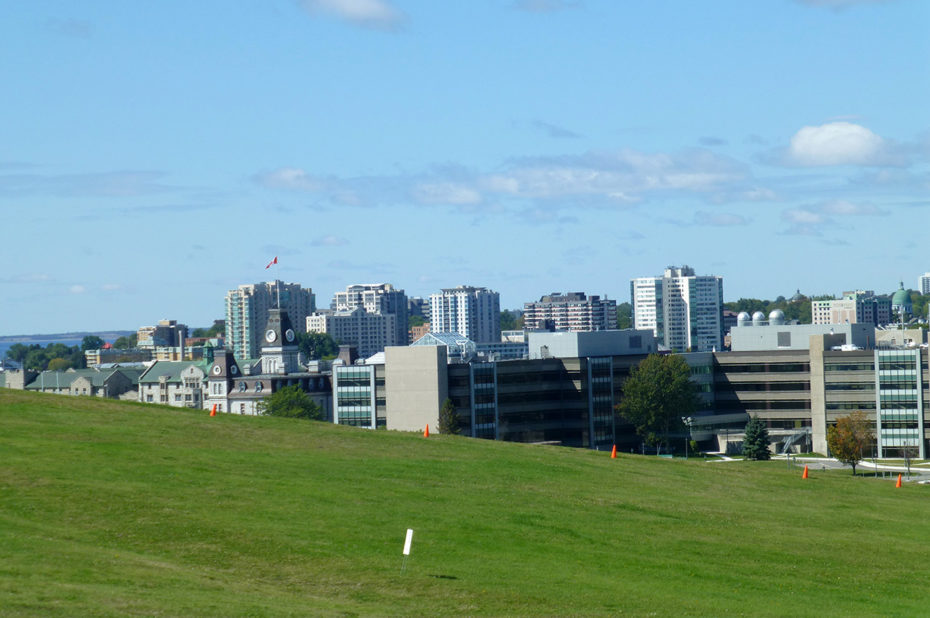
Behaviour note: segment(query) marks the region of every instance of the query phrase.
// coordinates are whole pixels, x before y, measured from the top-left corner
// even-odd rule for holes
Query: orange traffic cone
[[[212,417],[216,416],[217,406],[217,404],[214,404],[210,413],[211,418]]]
[[[616,458],[617,450],[617,449],[616,445],[613,445],[611,453],[611,458],[614,459]]]
[[[423,436],[424,437],[428,438],[429,436],[429,428],[428,424],[427,424],[424,431]]]
[[[899,473],[895,487],[897,488],[901,488],[902,486],[902,475]]]
[[[808,479],[808,467],[809,466],[805,465],[804,470],[802,475],[802,479]]]

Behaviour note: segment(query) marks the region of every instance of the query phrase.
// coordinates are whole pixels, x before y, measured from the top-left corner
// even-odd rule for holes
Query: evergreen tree
[[[743,454],[750,459],[757,460],[770,460],[770,449],[769,451],[770,440],[765,422],[754,416],[747,424],[745,430],[745,435],[743,443]]]
[[[455,412],[454,406],[450,399],[447,398],[440,409],[438,421],[438,427],[440,434],[456,434],[460,433],[461,429],[459,425],[458,418]]]

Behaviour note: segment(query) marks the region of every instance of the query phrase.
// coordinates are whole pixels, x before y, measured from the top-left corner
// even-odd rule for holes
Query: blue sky
[[[700,274],[722,275],[726,300],[865,288],[887,293],[930,269],[930,4],[921,0],[747,0],[618,2],[614,0],[496,0],[464,2],[405,0],[265,0],[138,3],[34,1],[6,5],[0,27],[0,80],[5,94],[0,122],[0,334],[139,327],[165,317],[203,326],[222,316],[225,290],[269,277],[264,265],[278,255],[277,277],[313,288],[321,307],[345,284],[388,281],[420,297],[461,283],[499,290],[503,307],[517,307],[548,292],[573,290],[628,300],[630,278],[660,274],[666,265],[688,263]]]

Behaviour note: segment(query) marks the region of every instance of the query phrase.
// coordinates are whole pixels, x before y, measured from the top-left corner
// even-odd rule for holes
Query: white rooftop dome
[[[785,322],[785,315],[783,311],[779,309],[774,309],[769,314],[769,320],[770,324],[775,325],[783,325]]]
[[[752,320],[754,324],[760,324],[765,321],[765,317],[764,313],[760,311],[755,311],[752,316]]]

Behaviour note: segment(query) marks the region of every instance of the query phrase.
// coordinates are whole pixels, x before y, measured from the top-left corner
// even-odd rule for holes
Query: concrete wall
[[[874,344],[874,327],[870,324],[812,324],[778,325],[764,324],[760,325],[736,326],[730,329],[730,339],[731,351],[805,350],[809,348],[809,344],[811,336],[835,334],[843,337],[832,345],[853,344],[863,348],[871,348]],[[778,333],[786,334],[790,341],[788,345],[778,345]]]
[[[422,431],[428,423],[431,431],[438,432],[438,415],[440,408],[448,395],[448,378],[446,348],[442,346],[419,346],[417,347],[386,347],[385,352],[385,371],[386,425],[388,430],[415,431]]]
[[[812,438],[812,450],[817,453],[827,454],[826,428],[826,404],[824,366],[824,351],[830,344],[830,336],[820,335],[813,335],[809,337],[810,358],[810,386]]]
[[[578,332],[528,332],[529,359],[552,358],[567,358],[617,356],[645,354],[656,352],[656,343],[652,330],[621,330]],[[638,346],[630,345],[637,342]]]

